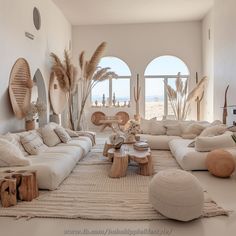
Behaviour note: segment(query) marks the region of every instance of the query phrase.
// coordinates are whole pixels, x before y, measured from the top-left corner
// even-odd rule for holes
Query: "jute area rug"
[[[101,139],[88,155],[81,161],[80,161],[71,174],[61,185],[58,190],[52,191],[40,191],[40,196],[31,202],[19,202],[15,207],[5,208],[0,207],[0,216],[13,216],[18,218],[23,217],[33,218],[34,217],[67,218],[74,219],[79,218],[83,219],[116,220],[157,220],[166,218],[156,211],[152,207],[148,200],[148,189],[149,183],[152,177],[141,176],[136,174],[136,165],[131,163],[127,172],[127,176],[119,179],[114,179],[107,177],[112,164],[106,158],[102,156],[102,151],[104,140]],[[180,168],[169,151],[153,151],[152,156],[153,156],[154,168],[155,173],[163,169],[172,168],[178,169]],[[211,199],[206,195],[204,209],[202,217],[210,217],[222,215],[228,215],[227,211],[220,207]]]

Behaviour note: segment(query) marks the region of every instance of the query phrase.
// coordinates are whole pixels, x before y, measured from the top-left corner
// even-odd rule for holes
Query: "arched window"
[[[173,111],[169,102],[168,103],[168,98],[164,86],[164,80],[168,84],[175,89],[175,81],[178,73],[180,73],[180,77],[184,80],[189,79],[189,70],[186,64],[180,59],[174,56],[161,56],[151,61],[146,68],[144,76],[145,78],[145,117],[148,119],[155,117],[160,120],[164,118],[172,118],[173,114]]]
[[[100,82],[92,89],[91,96],[92,105],[95,106],[102,106],[102,102],[104,95],[105,97],[106,106],[112,106],[116,107],[123,106],[129,106],[130,98],[130,83],[131,73],[129,68],[127,64],[122,60],[116,57],[108,56],[110,57],[103,57],[100,62],[98,66],[102,68],[108,67],[112,68],[110,70],[114,72],[118,75],[118,79],[113,79],[107,80]]]

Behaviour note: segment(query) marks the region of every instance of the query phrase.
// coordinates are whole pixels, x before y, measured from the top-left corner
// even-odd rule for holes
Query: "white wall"
[[[207,89],[209,93],[205,108],[206,114],[205,112],[206,118],[218,119],[222,120],[223,111],[222,107],[224,104],[224,95],[227,85],[230,85],[228,96],[228,105],[236,105],[236,93],[235,95],[236,88],[236,34],[235,27],[236,17],[235,13],[236,5],[236,0],[215,0],[214,6],[211,12],[207,15],[203,21],[203,71],[210,77],[211,81]],[[236,120],[236,117],[232,113],[232,109],[228,109],[228,116],[227,121],[228,125],[231,125],[233,120]],[[211,41],[209,42],[206,36],[208,28],[213,28],[213,32],[211,34]]]
[[[210,121],[214,121],[214,113],[213,109],[214,99],[214,10],[212,9],[206,16],[203,20],[202,23],[202,53],[203,71],[203,75],[208,77],[208,80],[207,85],[205,88],[204,96],[204,100],[202,102],[202,119]]]
[[[87,51],[87,56],[91,57],[91,54],[102,41],[106,41],[108,43],[108,47],[106,50],[106,55],[116,56],[124,60],[130,67],[133,79],[135,78],[137,73],[139,73],[142,81],[142,93],[141,101],[144,101],[144,84],[143,75],[146,67],[150,61],[157,57],[164,55],[173,55],[182,59],[189,67],[192,79],[191,82],[191,88],[195,83],[195,73],[198,72],[201,77],[202,73],[202,35],[201,22],[194,22],[170,23],[148,24],[109,25],[89,26],[76,26],[72,28],[73,57],[74,63],[78,64],[78,55],[83,50]],[[115,114],[117,111],[113,109],[106,109],[106,114]],[[96,110],[87,109],[88,116]],[[193,109],[192,117],[196,119],[195,114],[195,105]],[[129,112],[132,116],[135,108],[131,108]],[[144,114],[144,104],[142,104],[141,112]]]
[[[236,88],[236,29],[235,31],[236,23],[236,16],[235,12],[236,6],[236,0],[215,0],[214,14],[215,16],[215,25],[214,60],[214,75],[215,79],[214,86],[214,118],[218,119],[222,119],[222,107],[224,103],[224,92],[228,83],[230,86],[228,96],[228,105],[236,105],[236,93],[235,95]],[[229,112],[229,117],[228,123],[230,123],[232,119],[236,120],[235,116],[230,115],[230,109]]]
[[[49,55],[52,51],[60,55],[62,55],[64,49],[69,47],[69,42],[71,39],[71,26],[60,11],[51,0],[0,0],[0,56],[1,54],[0,78],[0,132],[15,131],[24,129],[24,121],[15,119],[9,100],[8,93],[9,76],[12,67],[17,58],[24,57],[30,63],[31,74],[32,78],[37,69],[40,69],[48,87],[50,68],[50,59]],[[32,11],[35,6],[41,11],[41,28],[38,32],[34,27],[32,18]],[[24,32],[27,31],[35,35],[35,39],[31,40],[25,37]]]

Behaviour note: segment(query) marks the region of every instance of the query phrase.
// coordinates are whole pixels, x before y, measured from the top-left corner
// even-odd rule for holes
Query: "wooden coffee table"
[[[128,167],[129,161],[131,160],[137,163],[138,163],[138,174],[145,176],[151,176],[153,173],[153,167],[151,154],[151,150],[149,149],[145,151],[138,151],[134,149],[132,144],[123,144],[120,149],[116,149],[112,148],[108,150],[107,155],[108,153],[108,158],[113,161],[109,175],[109,177],[114,178],[118,178],[126,176],[126,172]]]

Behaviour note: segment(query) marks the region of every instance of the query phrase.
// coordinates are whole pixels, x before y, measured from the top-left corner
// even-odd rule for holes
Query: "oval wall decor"
[[[49,89],[49,93],[50,101],[54,114],[60,115],[64,110],[67,102],[67,97],[66,93],[62,90],[60,86],[57,78],[54,73],[51,73]]]
[[[34,7],[33,12],[33,22],[36,29],[39,30],[41,27],[41,16],[39,11],[38,8]]]
[[[9,93],[12,106],[14,112],[16,117],[19,119],[23,119],[26,115],[30,105],[31,95],[31,91],[33,86],[33,82],[31,79],[30,70],[28,62],[23,58],[19,58],[15,63],[12,69],[10,74],[9,89]]]

